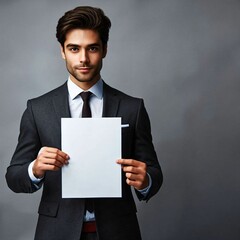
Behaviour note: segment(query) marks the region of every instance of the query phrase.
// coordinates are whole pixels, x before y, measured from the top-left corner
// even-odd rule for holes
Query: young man
[[[100,74],[103,59],[107,53],[107,44],[111,22],[101,9],[86,6],[76,8],[65,13],[63,17],[59,19],[56,36],[60,44],[62,56],[66,63],[67,69],[70,75],[68,81],[58,88],[42,96],[28,101],[27,106],[21,121],[19,141],[6,174],[6,179],[9,187],[15,192],[33,193],[43,186],[43,192],[38,212],[39,217],[35,235],[35,240],[77,240],[81,239],[118,240],[136,240],[141,239],[136,213],[136,209],[131,190],[131,186],[135,188],[136,194],[140,200],[149,200],[159,189],[162,183],[162,174],[152,142],[149,119],[142,99],[134,98],[108,86],[102,79]],[[93,117],[122,117],[122,123],[128,123],[130,127],[122,129],[122,159],[116,160],[116,164],[121,164],[123,172],[122,177],[122,198],[102,198],[89,200],[83,199],[63,199],[61,192],[61,168],[67,164],[71,164],[71,156],[61,150],[61,117],[84,117],[84,103],[82,97],[82,92],[90,92],[88,113]]]

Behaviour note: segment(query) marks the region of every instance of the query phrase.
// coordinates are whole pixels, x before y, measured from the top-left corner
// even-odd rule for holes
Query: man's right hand
[[[56,148],[48,147],[43,147],[40,151],[35,161],[34,160],[33,168],[32,170],[34,175],[36,178],[40,178],[44,177],[46,171],[56,171],[60,169],[63,166],[68,164],[69,157],[67,154]]]

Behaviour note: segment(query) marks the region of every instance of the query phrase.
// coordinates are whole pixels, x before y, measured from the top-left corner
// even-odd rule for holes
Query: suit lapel
[[[118,110],[119,106],[120,99],[116,96],[118,95],[116,91],[104,82],[103,89],[103,117],[116,117],[117,115]]]
[[[53,103],[55,111],[59,119],[63,118],[64,117],[68,118],[71,117],[69,106],[68,95],[67,83],[65,83],[65,84],[59,87],[58,91],[56,91],[56,93],[53,98]]]

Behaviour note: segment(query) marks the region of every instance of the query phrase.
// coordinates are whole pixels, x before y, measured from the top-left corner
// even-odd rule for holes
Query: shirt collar
[[[67,82],[68,90],[71,100],[75,99],[80,93],[84,91],[84,90],[71,81],[70,77],[69,77]],[[98,98],[101,99],[103,98],[103,81],[101,78],[98,82],[89,89],[87,90],[90,91]]]

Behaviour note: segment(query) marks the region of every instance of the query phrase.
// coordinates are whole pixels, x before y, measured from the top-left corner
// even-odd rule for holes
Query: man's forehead
[[[66,46],[70,44],[73,45],[101,45],[101,40],[99,35],[96,31],[88,29],[72,29],[74,30],[70,30],[66,35],[65,43],[64,45]]]

